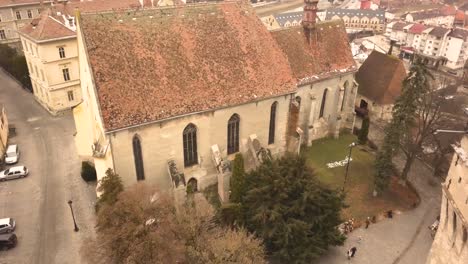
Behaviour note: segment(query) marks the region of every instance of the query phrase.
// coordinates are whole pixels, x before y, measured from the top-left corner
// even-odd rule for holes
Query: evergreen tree
[[[362,122],[361,128],[358,135],[359,144],[363,145],[367,143],[369,130],[370,121],[369,116],[364,117],[364,118]]]
[[[283,263],[291,261],[298,263],[307,263],[325,253],[329,245],[341,245],[346,238],[336,228],[341,223],[340,212],[344,205],[343,196],[338,192],[328,189],[316,179],[311,168],[307,167],[304,158],[290,155],[279,159],[266,161],[255,170],[247,174],[247,193],[242,203],[242,209],[246,218],[246,225],[248,229],[263,238],[268,251]]]
[[[239,153],[237,155],[236,153],[233,163],[233,169],[230,181],[230,202],[234,203],[238,203],[242,200],[241,199],[245,194],[245,173],[243,156]]]
[[[97,191],[101,193],[101,194],[97,200],[96,205],[96,211],[99,211],[100,207],[106,205],[113,205],[117,201],[118,195],[124,190],[123,186],[122,181],[119,175],[113,172],[113,170],[109,168],[106,172],[106,174],[103,178],[99,180]]]
[[[385,190],[385,184],[377,184],[382,183],[389,182],[389,179],[382,179],[382,177],[391,176],[392,160],[398,150],[401,150],[406,157],[405,165],[401,177],[404,181],[417,154],[421,152],[423,143],[432,132],[436,124],[440,117],[440,104],[436,101],[437,95],[431,90],[430,79],[433,78],[431,74],[423,64],[416,62],[412,66],[408,75],[403,82],[402,92],[396,101],[392,113],[392,120],[385,130],[385,136],[383,144],[377,156],[375,166],[376,170],[376,185],[381,191]]]

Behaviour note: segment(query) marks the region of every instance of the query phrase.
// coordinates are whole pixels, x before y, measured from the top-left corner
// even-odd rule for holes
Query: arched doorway
[[[198,190],[198,181],[194,178],[192,178],[188,181],[187,186],[187,192],[188,194],[197,192]]]

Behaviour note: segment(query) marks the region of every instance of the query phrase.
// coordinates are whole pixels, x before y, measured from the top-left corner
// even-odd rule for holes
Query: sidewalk
[[[427,227],[432,224],[440,212],[440,208],[441,190],[440,185],[431,186],[428,181],[432,176],[430,169],[417,159],[410,170],[409,181],[413,184],[421,198],[421,203],[416,209],[405,212],[399,215],[395,215],[393,219],[386,219],[375,224],[371,224],[368,229],[361,228],[356,230],[350,234],[344,246],[331,248],[327,254],[319,259],[317,263],[332,264],[347,263],[372,264],[424,264],[433,241]],[[381,140],[383,133],[379,128],[371,124],[369,138],[378,144]],[[346,251],[353,246],[357,246],[357,252],[355,257],[349,261],[346,259]],[[397,157],[394,161],[400,170],[404,166],[404,161],[402,157]],[[358,241],[361,236],[362,240]]]

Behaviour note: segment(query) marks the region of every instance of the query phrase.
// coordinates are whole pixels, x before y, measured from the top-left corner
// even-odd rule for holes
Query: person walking
[[[347,254],[348,260],[354,257],[356,253],[357,249],[356,247],[352,247],[352,248],[348,250]]]
[[[366,221],[365,222],[365,228],[367,229],[369,227],[370,223],[370,217],[367,217]]]

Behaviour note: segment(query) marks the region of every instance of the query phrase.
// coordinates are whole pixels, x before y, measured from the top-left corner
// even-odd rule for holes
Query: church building
[[[236,153],[242,153],[248,164],[257,165],[260,151],[266,150],[274,156],[281,155],[287,151],[298,151],[300,144],[310,144],[312,140],[331,134],[338,137],[340,130],[352,128],[354,119],[353,108],[357,87],[354,81],[355,66],[343,24],[335,21],[315,22],[317,0],[305,0],[306,4],[303,25],[271,32],[267,30],[249,5],[239,2],[225,2],[189,5],[167,8],[154,8],[120,12],[83,13],[79,15],[77,31],[82,95],[83,101],[73,110],[77,132],[75,138],[79,154],[94,161],[99,180],[109,167],[120,175],[127,186],[140,181],[146,181],[165,189],[202,189],[225,178],[219,176],[229,171],[229,162]]]

